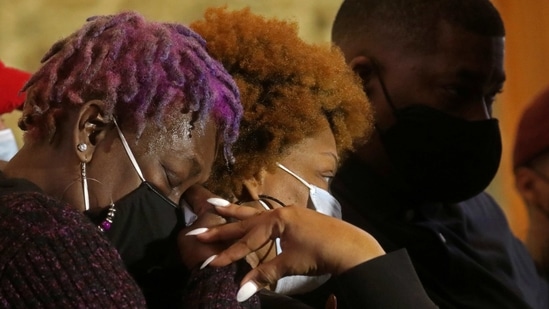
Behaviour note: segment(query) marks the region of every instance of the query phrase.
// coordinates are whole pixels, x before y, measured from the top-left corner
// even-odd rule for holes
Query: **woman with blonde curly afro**
[[[238,239],[230,248],[207,259],[202,265],[223,266],[244,257],[254,269],[243,278],[237,299],[242,302],[266,285],[278,293],[300,297],[313,290],[318,291],[307,303],[323,309],[328,298],[333,306],[333,293],[346,297],[353,308],[364,307],[364,304],[379,304],[373,308],[395,308],[410,300],[408,291],[414,291],[412,299],[428,299],[405,255],[386,255],[375,239],[365,232],[340,220],[341,212],[339,203],[328,191],[330,181],[347,152],[367,139],[373,128],[372,111],[358,78],[347,66],[341,53],[335,47],[308,44],[299,38],[296,24],[254,15],[247,9],[230,12],[222,8],[207,10],[205,20],[192,23],[190,27],[206,39],[209,54],[222,63],[235,80],[240,91],[244,113],[240,125],[240,134],[233,147],[234,163],[228,166],[221,158],[214,163],[213,173],[206,185],[209,189],[235,203],[254,207],[243,207],[218,199],[208,201],[216,206],[217,214],[243,220],[214,227],[203,223],[189,233],[203,242]],[[398,262],[403,281],[402,298],[394,295],[395,278],[388,279],[391,292],[363,288],[362,284],[393,268],[392,262]],[[262,307],[267,308],[291,308],[290,302],[282,301],[279,294],[262,290],[259,294]],[[355,282],[341,294],[332,289],[332,284],[342,279],[362,282],[354,287]],[[334,279],[326,283],[330,275],[321,275],[327,273],[334,275]],[[368,280],[369,272],[378,274]],[[421,307],[421,303],[411,302]],[[367,269],[366,275],[361,269]]]
[[[249,182],[255,179],[261,183],[272,175],[289,175],[278,168],[276,162],[281,163],[319,187],[327,189],[329,180],[335,172],[341,157],[352,148],[354,142],[370,134],[372,127],[372,112],[358,79],[346,65],[343,57],[338,49],[327,46],[308,44],[298,37],[298,25],[275,19],[269,19],[253,14],[247,9],[230,13],[222,9],[211,9],[206,12],[205,20],[193,23],[191,27],[206,39],[208,52],[225,65],[239,87],[244,114],[241,124],[241,131],[233,150],[236,161],[228,170],[224,160],[218,160],[208,185],[213,191],[226,197],[242,200],[253,198]],[[319,175],[315,181],[313,175],[306,174],[306,166],[291,164],[293,153],[307,155],[306,161],[316,165],[317,171],[309,171]],[[307,204],[297,198],[283,201],[287,204]],[[308,193],[307,187],[291,182],[300,191]],[[312,148],[316,141],[324,146],[319,152]]]
[[[233,201],[244,203],[255,201],[252,205],[267,209],[271,209],[288,205],[302,205],[328,215],[341,218],[340,204],[327,193],[330,181],[335,174],[341,159],[354,143],[367,136],[372,130],[372,111],[356,75],[346,66],[344,58],[336,47],[308,44],[299,38],[296,24],[252,14],[249,9],[232,12],[219,8],[207,10],[205,20],[193,23],[191,27],[206,39],[208,52],[225,66],[239,87],[244,114],[239,137],[233,147],[235,163],[228,167],[221,157],[214,164],[213,173],[207,185],[212,191]],[[317,277],[292,276],[284,278],[277,283],[275,290],[280,293],[291,294],[306,292],[327,280],[329,276]],[[263,260],[281,252],[280,245],[266,246],[258,253],[258,260]],[[253,261],[255,267],[258,261]]]

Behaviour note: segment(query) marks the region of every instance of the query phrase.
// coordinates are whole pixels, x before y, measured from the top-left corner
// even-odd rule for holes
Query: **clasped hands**
[[[178,245],[183,261],[187,267],[222,267],[246,257],[278,238],[281,240],[282,253],[270,260],[259,264],[243,277],[237,297],[237,301],[245,301],[261,288],[272,284],[285,275],[319,275],[329,273],[337,275],[355,266],[385,253],[377,241],[368,233],[344,221],[321,214],[305,207],[289,206],[268,211],[250,207],[236,205],[220,199],[201,186],[194,186],[185,192],[184,198],[192,207],[198,218],[193,224],[180,232],[178,239]]]

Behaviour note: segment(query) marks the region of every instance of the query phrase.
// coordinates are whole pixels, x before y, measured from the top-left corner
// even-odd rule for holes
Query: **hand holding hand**
[[[243,301],[252,295],[261,287],[274,283],[280,278],[287,275],[318,275],[328,273],[339,274],[359,264],[384,254],[383,250],[377,241],[368,233],[346,222],[327,216],[306,208],[290,206],[268,211],[264,211],[253,208],[234,205],[216,207],[217,213],[224,217],[234,218],[241,221],[217,226],[201,232],[196,236],[198,240],[207,243],[235,241],[228,249],[218,253],[210,262],[212,266],[224,266],[240,259],[260,248],[268,242],[280,237],[283,252],[272,260],[261,264],[248,273],[242,280],[243,284],[237,296],[238,301]]]
[[[197,220],[191,225],[183,229],[178,236],[178,246],[181,258],[186,267],[190,269],[196,267],[212,256],[229,246],[225,242],[212,243],[205,243],[197,241],[195,237],[185,237],[186,233],[192,230],[216,226],[226,223],[226,219],[217,214],[212,204],[207,201],[213,198],[217,200],[217,196],[201,186],[197,185],[191,187],[184,193],[183,198],[192,209],[197,216]]]

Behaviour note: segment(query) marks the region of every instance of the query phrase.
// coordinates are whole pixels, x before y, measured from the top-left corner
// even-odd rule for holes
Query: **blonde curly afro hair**
[[[243,180],[250,179],[262,170],[273,171],[277,161],[284,157],[286,151],[306,138],[313,136],[325,128],[327,119],[335,138],[338,153],[342,158],[359,140],[363,141],[371,134],[373,126],[373,114],[359,79],[346,64],[341,52],[336,47],[307,44],[299,38],[297,24],[277,19],[269,19],[254,14],[248,9],[229,11],[225,8],[211,8],[206,11],[204,20],[193,22],[190,27],[206,40],[208,53],[222,63],[235,80],[240,91],[244,115],[241,121],[240,134],[233,148],[235,163],[229,169],[222,158],[218,158],[212,170],[212,175],[207,185],[212,191],[227,198],[234,198],[241,195]]]

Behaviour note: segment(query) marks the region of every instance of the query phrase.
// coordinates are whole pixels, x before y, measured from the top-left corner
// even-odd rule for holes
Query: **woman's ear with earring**
[[[87,144],[83,143],[79,143],[77,146],[78,151],[83,152],[87,150]]]
[[[80,107],[77,125],[74,136],[76,148],[76,153],[82,163],[91,161],[96,146],[104,137],[109,123],[107,117],[104,116],[105,102],[100,100],[93,100],[87,102]]]

